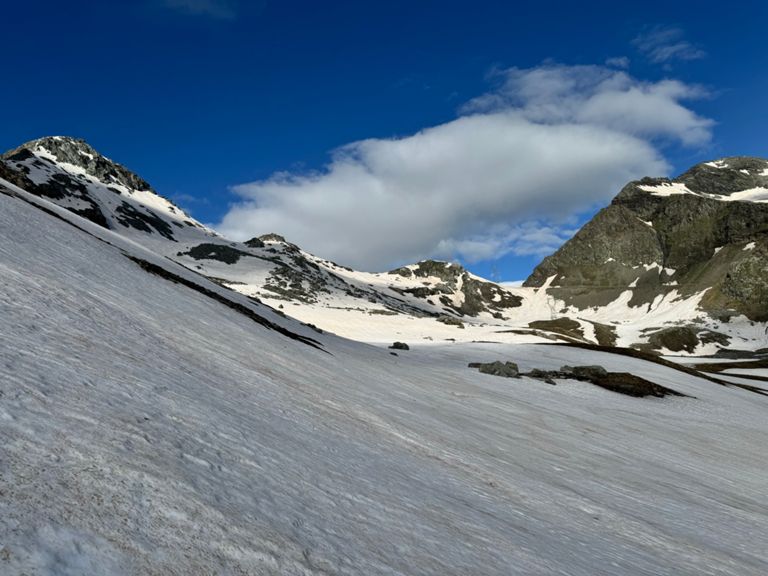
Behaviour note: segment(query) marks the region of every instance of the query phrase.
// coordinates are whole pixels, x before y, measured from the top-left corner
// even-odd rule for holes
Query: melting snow
[[[685,184],[674,182],[669,183],[663,183],[659,185],[639,185],[638,187],[642,190],[649,192],[656,196],[665,197],[682,194],[695,194],[694,192],[687,188]]]

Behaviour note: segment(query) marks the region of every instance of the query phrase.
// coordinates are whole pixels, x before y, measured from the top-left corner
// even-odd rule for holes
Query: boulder
[[[566,378],[572,378],[578,380],[588,381],[593,382],[600,378],[604,378],[608,375],[608,371],[604,367],[597,365],[588,365],[584,366],[562,366],[560,370]]]
[[[496,361],[489,363],[474,363],[481,373],[510,378],[519,378],[519,369],[517,364],[513,362],[506,362]]]
[[[409,345],[403,342],[396,341],[389,347],[390,349],[401,350],[410,350]]]

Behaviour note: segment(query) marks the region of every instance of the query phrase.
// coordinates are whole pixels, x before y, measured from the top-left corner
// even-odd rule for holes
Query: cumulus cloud
[[[225,20],[231,19],[236,16],[236,8],[234,0],[164,0],[164,4],[169,8],[189,14],[196,15]]]
[[[401,138],[361,140],[337,149],[325,169],[311,173],[278,173],[267,179],[233,187],[243,200],[233,206],[218,227],[226,235],[239,240],[266,232],[279,232],[311,252],[366,270],[379,270],[427,257],[458,258],[468,262],[495,259],[507,254],[543,255],[554,250],[573,233],[574,216],[610,199],[624,183],[639,176],[666,174],[669,168],[659,149],[660,142],[673,142],[687,146],[707,143],[713,122],[694,114],[682,101],[702,96],[701,90],[673,80],[646,84],[623,71],[599,66],[566,66],[549,64],[530,69],[514,68],[497,72],[498,88],[467,103],[455,120]]]
[[[658,64],[665,64],[675,60],[684,61],[697,60],[705,57],[707,53],[692,44],[684,38],[685,34],[680,28],[657,26],[639,35],[633,40],[633,44],[652,62]]]

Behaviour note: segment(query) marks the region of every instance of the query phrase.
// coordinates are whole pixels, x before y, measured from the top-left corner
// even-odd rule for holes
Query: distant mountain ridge
[[[62,136],[37,139],[0,156],[0,177],[205,276],[226,287],[263,302],[301,320],[350,338],[371,341],[402,339],[495,340],[514,336],[532,340],[563,339],[678,353],[713,353],[721,349],[768,349],[768,213],[768,160],[735,157],[699,164],[675,179],[646,178],[629,184],[569,241],[539,264],[521,288],[504,288],[474,275],[457,264],[428,260],[382,273],[362,273],[310,254],[275,233],[263,234],[245,242],[233,242],[216,233],[155,192],[144,179],[102,155],[82,140]]]
[[[243,243],[228,241],[188,215],[179,207],[157,194],[146,181],[123,166],[101,155],[83,140],[59,135],[34,140],[0,156],[0,176],[29,192],[47,199],[100,225],[126,235],[130,238],[252,297],[311,305],[330,298],[335,306],[341,298],[347,308],[364,306],[374,313],[400,313],[437,318],[446,315],[475,317],[483,311],[501,317],[502,310],[520,305],[520,298],[510,295],[498,286],[472,275],[458,265],[428,261],[416,266],[412,281],[406,280],[405,267],[397,275],[356,273],[350,269],[307,253],[277,234],[266,234]],[[422,274],[428,268],[434,275]]]

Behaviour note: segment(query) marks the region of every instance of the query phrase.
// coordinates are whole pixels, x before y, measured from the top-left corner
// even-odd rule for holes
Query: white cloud
[[[236,9],[234,0],[164,0],[164,4],[168,7],[188,14],[197,15],[226,20],[236,17]]]
[[[657,26],[639,35],[633,40],[633,44],[652,62],[658,64],[664,64],[675,60],[684,61],[696,60],[706,57],[705,52],[684,39],[684,33],[680,28]]]
[[[605,62],[606,65],[612,67],[625,69],[629,68],[630,62],[630,58],[623,56],[621,57],[616,57],[608,58]]]
[[[698,146],[708,140],[712,123],[680,104],[683,99],[701,96],[700,90],[675,81],[652,83],[639,82],[622,71],[595,66],[546,65],[530,69],[511,69],[496,73],[502,81],[497,90],[468,102],[457,119],[403,138],[362,140],[340,148],[322,171],[306,174],[278,173],[268,179],[234,187],[244,201],[233,206],[218,227],[224,234],[239,240],[268,232],[278,232],[312,252],[361,269],[378,270],[427,257],[458,258],[469,261],[490,260],[506,254],[543,255],[554,250],[572,234],[573,216],[610,199],[626,181],[642,176],[664,174],[670,169],[658,149],[658,140]]]

